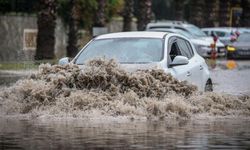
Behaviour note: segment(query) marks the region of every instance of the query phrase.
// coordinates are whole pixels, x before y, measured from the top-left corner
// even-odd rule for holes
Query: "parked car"
[[[240,31],[238,32],[243,33],[250,33],[250,28],[246,28],[242,27],[237,29]]]
[[[168,32],[180,34],[188,38],[194,45],[198,54],[204,57],[210,57],[211,55],[212,48],[211,47],[211,42],[206,41],[200,38],[195,36],[195,35],[190,34],[190,33],[183,30],[170,28],[171,29],[165,28],[158,28],[154,29],[149,29],[149,31],[155,31],[164,32]],[[224,45],[216,49],[218,53],[219,50],[218,56],[225,56],[226,52]]]
[[[215,28],[202,28],[202,31],[206,33],[209,36],[214,36],[211,34],[213,34],[218,37],[220,41],[226,45],[226,46],[237,40],[238,36],[237,34],[237,30],[233,28],[222,27],[219,27]]]
[[[116,59],[124,69],[130,71],[134,71],[138,69],[163,69],[166,73],[170,73],[176,78],[180,80],[186,80],[191,83],[197,86],[199,90],[204,91],[212,91],[212,82],[208,68],[204,59],[198,55],[196,51],[194,46],[189,39],[181,35],[172,33],[160,32],[122,32],[120,33],[113,33],[109,34],[101,35],[93,39],[85,46],[83,48],[71,62],[80,66],[84,65],[88,60],[96,58],[104,57],[110,59]],[[69,63],[69,58],[63,58],[58,62],[61,64]]]
[[[206,35],[201,29],[196,26],[185,22],[175,21],[167,21],[165,22],[161,22],[149,23],[146,28],[147,31],[151,30],[164,29],[174,29],[181,30],[187,32],[197,39],[199,39],[199,41],[197,41],[195,45],[199,54],[204,57],[210,57],[211,53],[211,44],[215,43],[214,42],[213,38],[209,36]],[[225,45],[219,40],[217,40],[216,43],[216,49],[218,56],[224,56],[226,55],[225,50]],[[205,41],[204,42],[203,44],[197,44],[201,42],[201,41]],[[207,44],[208,43],[210,44]]]
[[[229,59],[234,58],[250,58],[250,33],[241,33],[236,42],[232,43],[232,44],[227,46],[227,56]]]

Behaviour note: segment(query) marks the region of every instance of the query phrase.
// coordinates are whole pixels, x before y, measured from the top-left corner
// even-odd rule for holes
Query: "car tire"
[[[205,88],[205,92],[212,92],[213,90],[213,85],[211,80],[209,79],[206,83]]]

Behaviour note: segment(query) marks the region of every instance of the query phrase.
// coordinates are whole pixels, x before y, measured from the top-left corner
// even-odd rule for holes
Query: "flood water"
[[[8,86],[12,84],[21,78],[25,77],[22,75],[11,74],[2,72],[0,72],[0,73],[0,86]]]
[[[250,149],[250,119],[241,119],[237,117],[225,118],[211,118],[179,120],[149,121],[124,121],[119,120],[107,121],[92,121],[80,119],[70,119],[64,118],[52,119],[40,118],[20,119],[23,117],[8,117],[0,115],[0,149]],[[250,73],[250,67],[246,67],[242,69],[230,70],[216,69],[211,72],[215,85],[215,91],[237,94],[250,92],[250,85],[249,81]],[[0,84],[6,86],[10,85],[23,76],[11,76],[4,74],[0,75]],[[250,63],[244,61],[244,66],[248,66]]]
[[[208,120],[161,122],[135,122],[121,123],[117,122],[101,123],[90,123],[86,121],[73,120],[69,121],[49,121],[6,119],[1,118],[0,131],[0,149],[99,149],[167,149],[165,148],[172,149],[250,149],[250,121],[248,120],[227,120]]]

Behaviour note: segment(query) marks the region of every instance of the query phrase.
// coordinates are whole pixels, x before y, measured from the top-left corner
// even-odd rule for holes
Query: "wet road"
[[[28,76],[34,72],[34,70],[28,71],[29,70],[25,71],[12,71],[0,70],[0,86],[9,86],[16,82],[18,80],[24,78]]]
[[[103,122],[91,122],[88,120],[72,119],[63,118],[66,120],[54,119],[48,120],[43,118],[23,119],[3,117],[0,116],[0,149],[250,149],[250,136],[249,119],[241,119],[237,117],[229,119],[221,118],[223,119],[208,118],[196,120],[176,121],[177,120],[155,121],[147,121],[141,122],[133,121],[124,123],[119,121]],[[219,60],[216,68],[211,70],[211,74],[214,84],[214,91],[219,92],[224,92],[234,94],[249,93],[250,85],[250,61],[237,61],[237,68],[230,70],[225,68],[226,60]],[[27,73],[19,72],[0,72],[0,85],[10,85],[18,79],[28,75]]]
[[[217,62],[217,66],[215,69],[211,69],[210,71],[212,79],[214,83],[214,91],[217,92],[224,92],[232,94],[249,94],[250,92],[250,61],[238,60],[236,62],[237,66],[236,68],[231,70],[226,68],[226,65],[227,61],[225,60],[218,60]]]
[[[241,94],[250,93],[250,60],[237,60],[236,63],[237,67],[236,68],[231,70],[226,68],[227,61],[225,60],[217,60],[217,65],[215,69],[210,69],[211,76],[214,84],[214,91],[217,92],[224,92],[232,94]],[[1,71],[0,69],[0,86],[8,86],[12,84],[18,80],[19,79],[29,75],[35,71]]]
[[[238,123],[238,120],[209,120],[169,122],[137,122],[121,123],[117,122],[103,123],[93,123],[76,120],[66,121],[26,120],[4,119],[0,119],[1,123],[0,128],[0,149],[82,149],[191,149],[248,149],[250,146],[250,129],[248,126],[250,123],[248,120],[240,120],[241,124]]]

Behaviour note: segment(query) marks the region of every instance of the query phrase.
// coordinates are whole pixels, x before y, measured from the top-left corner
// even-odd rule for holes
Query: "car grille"
[[[238,54],[241,55],[250,55],[250,49],[248,50],[237,50]]]
[[[218,47],[218,53],[224,53],[226,51],[225,47]]]

